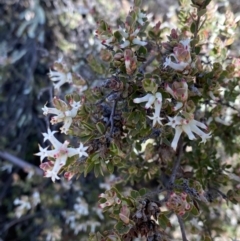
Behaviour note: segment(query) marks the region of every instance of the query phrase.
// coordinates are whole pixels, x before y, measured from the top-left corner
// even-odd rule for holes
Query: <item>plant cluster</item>
[[[203,63],[211,43],[201,35],[206,34],[205,27],[211,19],[208,12],[209,0],[192,1],[192,10],[182,15],[181,28],[167,30],[161,27],[162,23],[158,22],[153,26],[149,26],[148,13],[141,8],[141,1],[136,0],[124,22],[119,21],[117,29],[100,19],[95,35],[105,47],[101,53],[102,61],[106,62],[107,79],[93,87],[84,88],[85,80],[78,82],[82,93],[69,94],[66,98],[69,104],[54,98],[54,108],[43,107],[44,114],[54,114],[50,124],[64,122],[61,132],[75,136],[80,142],[80,148],[67,147],[69,142],[61,143],[53,136],[54,132],[44,133],[44,140],[49,140],[55,149],[49,150],[40,147],[39,155],[42,161],[46,156],[49,160],[40,165],[46,176],[55,180],[62,171],[69,178],[83,174],[85,176],[93,170],[96,177],[114,173],[121,177],[121,187],[114,186],[109,190],[99,195],[99,206],[117,221],[113,230],[107,231],[101,236],[101,240],[132,240],[138,237],[144,237],[148,240],[170,240],[162,225],[163,221],[171,226],[167,216],[172,212],[176,214],[182,227],[182,217],[200,214],[201,205],[208,206],[211,201],[211,191],[207,188],[224,174],[225,168],[216,157],[217,138],[221,142],[221,134],[216,130],[219,124],[227,127],[239,124],[232,121],[240,116],[237,106],[239,92],[234,63],[228,60],[227,51],[223,52],[230,44],[236,27],[233,16],[224,22],[226,33],[219,36],[213,44],[213,62]],[[71,73],[65,70],[63,60],[55,63],[54,71],[50,71],[49,76],[57,89],[66,82],[73,82]],[[154,189],[154,197],[144,188],[139,191],[133,190],[128,194],[122,194],[127,183],[144,185],[163,176],[161,189]],[[215,189],[224,199],[234,201],[240,191],[229,191],[227,195],[220,193],[220,185]],[[93,59],[89,60],[93,69],[97,70],[99,64]],[[191,173],[186,178],[184,168],[187,166],[191,167]],[[224,114],[225,104],[232,111],[228,115]],[[184,228],[182,228],[182,238],[187,241]],[[160,201],[158,196],[161,192],[164,198]],[[210,166],[213,171],[205,172]],[[164,205],[168,211],[161,211]],[[83,96],[79,102],[79,94]],[[93,234],[90,240],[95,240]]]
[[[217,232],[221,232],[218,211],[232,208],[240,201],[240,190],[239,165],[233,155],[239,153],[239,70],[239,58],[233,55],[231,50],[238,23],[230,11],[223,15],[223,21],[217,14],[218,10],[211,0],[181,0],[175,28],[163,21],[153,21],[150,14],[141,8],[141,0],[135,0],[124,21],[118,19],[116,24],[99,18],[94,34],[102,46],[98,56],[89,55],[87,59],[90,67],[97,75],[96,79],[90,79],[74,68],[74,64],[60,57],[50,68],[48,76],[54,86],[54,95],[51,101],[42,107],[43,115],[50,118],[50,124],[43,134],[44,145],[39,145],[40,166],[45,176],[63,187],[62,195],[66,195],[67,190],[74,190],[74,201],[68,195],[69,209],[58,213],[68,226],[66,233],[89,233],[88,241],[132,240],[163,241],[174,240],[171,232],[175,230],[176,225],[180,227],[182,240],[186,241],[197,237],[201,240],[213,240]],[[38,191],[14,200],[15,212],[18,217],[38,207],[40,201]],[[29,16],[32,21],[18,29],[18,35],[25,31],[30,38],[37,26],[45,22],[42,11],[37,11],[33,17]],[[56,223],[51,232],[43,233],[48,240],[61,240],[61,230]],[[56,130],[60,130],[68,138],[59,137]],[[78,186],[78,180],[87,185],[85,188]],[[66,85],[71,90],[63,97]],[[102,183],[96,183],[95,178],[101,178]],[[38,37],[40,42],[42,34],[40,30]],[[62,173],[65,179],[60,182]],[[105,192],[98,188],[105,188]],[[51,201],[44,200],[51,205]],[[98,201],[98,206],[93,200]]]

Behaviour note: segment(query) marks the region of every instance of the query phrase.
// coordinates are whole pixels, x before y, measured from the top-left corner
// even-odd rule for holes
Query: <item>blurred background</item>
[[[111,176],[105,179],[101,178],[97,180],[91,173],[85,178],[81,177],[69,182],[62,178],[60,182],[54,183],[49,179],[43,178],[41,169],[39,169],[40,159],[34,155],[38,150],[38,143],[44,146],[42,135],[49,126],[49,117],[43,116],[41,108],[56,95],[62,98],[71,91],[71,86],[64,85],[61,92],[56,92],[47,74],[55,61],[63,57],[67,65],[86,79],[89,85],[101,80],[103,76],[93,71],[88,63],[88,56],[98,59],[101,47],[100,43],[95,37],[96,24],[99,19],[103,19],[116,26],[119,19],[124,19],[134,1],[118,0],[113,1],[101,0],[94,0],[88,1],[78,0],[0,0],[0,140],[0,241],[49,240],[87,240],[89,231],[103,230],[107,227],[103,215],[97,205],[98,195],[109,188],[115,177]],[[174,27],[178,5],[177,1],[173,0],[164,1],[160,0],[144,1],[143,8],[149,12],[153,21],[172,21],[170,25]],[[228,223],[223,231],[232,237],[240,238],[234,228],[240,223],[236,214],[240,211],[238,206],[235,210],[227,212]],[[240,10],[240,1],[216,1],[220,13],[223,9],[231,9],[239,18]],[[238,39],[234,45],[235,56],[239,56],[239,49],[240,43]],[[227,210],[218,210],[220,216]],[[65,136],[61,135],[57,137],[63,140]],[[218,240],[231,240],[223,237]]]

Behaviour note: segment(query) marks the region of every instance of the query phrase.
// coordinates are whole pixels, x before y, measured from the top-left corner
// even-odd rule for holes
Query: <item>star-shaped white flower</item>
[[[148,116],[148,119],[149,117],[152,121],[153,119],[153,128],[158,122],[161,126],[162,124],[161,120],[165,119],[160,117],[160,116],[162,105],[162,97],[161,93],[157,92],[159,93],[156,93],[156,98],[154,102],[154,111],[155,109],[153,116]]]
[[[63,108],[63,110],[61,110],[54,108],[48,108],[45,104],[44,108],[42,108],[44,116],[45,115],[50,114],[54,114],[57,116],[53,116],[50,121],[52,125],[60,122],[64,122],[64,125],[60,128],[61,132],[67,134],[68,131],[72,123],[74,117],[76,117],[78,110],[81,106],[80,100],[79,102],[77,102],[74,101],[70,104],[72,108],[71,109],[66,105],[68,104],[64,103],[67,107]],[[68,110],[65,109],[68,108]]]
[[[81,142],[80,145],[78,149],[77,149],[79,156],[80,157],[84,156],[87,157],[88,155],[89,154],[85,151],[88,149],[88,146],[86,147],[85,148]]]
[[[123,38],[124,38],[123,42],[120,46],[121,48],[125,48],[129,46],[131,42],[134,44],[142,46],[144,46],[148,43],[144,41],[141,41],[141,40],[137,38],[137,34],[139,33],[140,29],[141,28],[137,28],[133,33],[129,35],[129,33],[125,32],[125,31],[120,25],[119,27],[119,31]]]
[[[43,162],[40,166],[44,171],[44,176],[47,177],[51,177],[51,178],[53,182],[57,179],[59,179],[58,174],[61,168],[65,165],[68,158],[77,155],[80,157],[85,156],[86,158],[89,154],[85,151],[89,148],[88,147],[84,147],[82,143],[79,144],[81,145],[77,148],[68,147],[69,143],[70,142],[66,141],[62,143],[57,140],[54,135],[57,131],[51,131],[49,128],[47,133],[43,133],[44,139],[44,141],[49,140],[53,146],[53,150],[48,150],[47,148],[43,148],[39,145],[40,152],[35,154],[36,155],[40,156],[41,162],[42,162],[45,157],[50,157],[56,160],[48,165],[44,163]]]
[[[169,66],[170,67],[174,69],[174,70],[181,71],[182,71],[190,64],[186,62],[182,62],[176,63],[171,60],[171,57],[166,57],[164,64],[163,62],[163,67],[165,68]]]
[[[167,57],[166,58],[164,63],[163,66],[165,68],[168,66],[178,71],[182,71],[190,64],[192,60],[191,61],[190,48],[191,50],[190,45],[191,39],[184,39],[186,40],[181,40],[179,43],[173,50],[174,53],[171,54]],[[174,63],[171,58],[172,57],[173,57],[175,61]]]
[[[66,83],[72,83],[72,74],[70,72],[66,73],[63,72],[53,71],[50,69],[49,73],[49,77],[53,83],[55,89],[60,89],[61,86]]]
[[[179,116],[174,116],[176,117],[167,117],[169,118],[169,122],[165,125],[169,125],[173,128],[175,128],[175,134],[173,140],[171,144],[171,147],[176,151],[179,139],[183,131],[184,132],[185,132],[190,140],[195,140],[196,138],[194,134],[192,133],[194,133],[201,137],[202,140],[201,143],[205,143],[207,139],[211,138],[211,133],[207,133],[203,132],[200,128],[207,130],[207,126],[203,123],[200,122],[193,119],[187,120]]]
[[[132,101],[134,101],[134,103],[138,103],[147,102],[145,106],[146,109],[150,108],[154,103],[154,112],[153,116],[148,116],[152,121],[153,119],[153,126],[155,126],[158,122],[161,126],[162,124],[161,120],[164,119],[160,117],[161,110],[162,106],[162,94],[159,92],[158,92],[154,94],[156,95],[150,94],[148,94],[140,98],[136,98]]]

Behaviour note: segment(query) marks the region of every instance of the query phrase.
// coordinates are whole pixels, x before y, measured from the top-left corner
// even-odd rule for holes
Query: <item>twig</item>
[[[111,126],[109,136],[111,137],[113,132],[114,124],[114,117],[116,109],[117,104],[117,100],[115,100],[113,104],[112,111],[111,110],[110,121],[109,119]]]
[[[155,53],[153,56],[152,56],[144,63],[139,67],[139,71],[140,73],[144,73],[146,67],[152,63],[156,57]]]
[[[43,174],[43,171],[39,168],[29,163],[28,163],[25,161],[9,153],[0,151],[0,157],[7,160],[16,165],[27,171],[27,172],[31,170],[34,170],[35,174],[39,175],[40,176],[44,175]]]
[[[9,175],[8,179],[5,181],[4,180],[4,184],[1,190],[0,197],[0,204],[1,204],[3,199],[4,199],[5,196],[7,191],[9,190],[9,186],[11,185],[13,180],[12,175]]]
[[[179,142],[178,150],[177,155],[175,159],[173,170],[169,180],[168,187],[168,188],[172,188],[173,184],[174,184],[177,172],[179,168],[182,154],[183,148],[182,136],[181,135]]]
[[[225,103],[220,99],[216,101],[215,100],[215,104],[220,104],[224,106],[228,106],[227,107],[231,108],[239,113],[240,111],[236,108],[235,107],[230,105],[229,103]]]
[[[12,221],[6,224],[5,225],[3,229],[3,232],[5,232],[14,225],[16,225],[16,224],[27,220],[40,215],[42,214],[39,212],[37,213],[30,214],[20,217],[22,218],[16,219],[15,219]]]
[[[184,224],[182,218],[178,215],[177,214],[178,221],[179,223],[182,236],[182,240],[184,241],[188,241],[186,235]]]
[[[114,48],[113,47],[103,43],[101,44],[104,46],[109,50],[113,52],[114,52]]]

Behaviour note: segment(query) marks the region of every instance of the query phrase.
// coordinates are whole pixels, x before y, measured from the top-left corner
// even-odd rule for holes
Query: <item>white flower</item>
[[[136,98],[132,101],[135,103],[138,103],[147,102],[145,106],[146,110],[147,109],[152,106],[152,105],[154,102],[156,98],[157,97],[152,94],[148,93],[148,94],[140,98]]]
[[[62,133],[67,134],[68,131],[72,123],[72,117],[65,117],[64,120],[64,125],[60,128],[61,132]]]
[[[86,151],[88,148],[89,147],[84,147],[82,143],[80,143],[80,145],[78,149],[77,150],[80,157],[84,156],[87,157],[88,155]]]
[[[180,42],[189,53],[190,51],[190,42],[193,40],[189,39],[183,39],[185,40],[181,40]]]
[[[194,133],[201,137],[202,140],[201,143],[205,143],[207,139],[211,138],[211,133],[207,133],[203,132],[200,128],[205,129],[206,131],[207,127],[204,123],[202,123],[193,119],[187,120],[179,116],[175,116],[174,118],[168,117],[170,121],[165,125],[169,125],[174,128],[175,128],[175,134],[173,140],[171,144],[171,147],[176,151],[179,139],[183,131],[184,132],[185,132],[190,140],[195,140],[196,138],[194,134],[192,133]]]
[[[153,116],[148,116],[152,121],[153,119],[153,126],[155,126],[158,122],[161,126],[162,124],[161,120],[164,119],[160,117],[161,110],[162,106],[162,94],[159,92],[158,91],[155,95],[151,94],[148,94],[143,97],[139,98],[135,98],[133,101],[135,102],[133,103],[138,103],[147,102],[145,106],[146,110],[154,104],[154,108],[155,112],[154,112]]]
[[[127,40],[125,40],[120,46],[120,48],[125,48],[129,46],[130,44],[131,43]]]
[[[66,73],[63,72],[53,71],[50,69],[50,71],[48,75],[49,75],[49,77],[53,82],[54,87],[55,89],[59,89],[60,87],[61,86],[66,83],[72,83],[72,74],[70,72]]]
[[[137,28],[133,33],[129,35],[129,33],[125,32],[125,31],[120,25],[119,27],[119,31],[123,38],[124,38],[123,42],[120,46],[121,48],[125,48],[129,46],[130,46],[131,41],[132,43],[137,45],[144,46],[148,43],[144,41],[139,40],[137,37],[136,37],[140,30],[140,28]]]
[[[144,23],[143,18],[147,18],[147,14],[140,11],[139,11],[137,15],[137,21],[140,25],[144,25],[145,21]]]
[[[161,110],[162,106],[162,94],[158,92],[157,94],[156,92],[156,100],[154,101],[154,105],[155,111],[152,117],[148,116],[152,121],[153,119],[153,126],[157,125],[155,124],[158,123],[161,125],[162,125],[161,119],[162,120],[164,119],[160,117]]]
[[[165,68],[168,66],[178,71],[182,71],[191,63],[190,46],[191,39],[184,39],[186,40],[181,40],[179,43],[173,50],[174,53],[170,54],[167,58],[166,56],[165,62],[163,63],[163,67]],[[171,59],[171,55],[174,59],[175,61],[174,63]]]
[[[177,102],[177,103],[173,108],[174,111],[176,111],[183,107],[183,103],[181,102]]]
[[[15,212],[17,218],[20,218],[26,211],[31,209],[31,202],[30,204],[28,196],[22,196],[21,199],[17,198],[14,201],[14,205],[18,205],[18,207],[16,207]]]
[[[50,114],[54,114],[57,116],[52,117],[50,122],[51,122],[52,125],[60,122],[64,122],[64,125],[60,128],[61,132],[67,134],[68,131],[72,123],[72,118],[76,117],[78,109],[79,109],[81,105],[80,102],[77,102],[73,101],[71,105],[72,109],[64,111],[54,108],[48,108],[45,103],[45,105],[43,109],[42,107],[43,113],[45,115]]]
[[[40,202],[41,204],[40,195],[38,191],[34,191],[34,192],[31,197],[31,200],[34,207],[36,207]]]
[[[47,148],[43,148],[39,145],[40,152],[39,152],[34,155],[40,156],[41,161],[46,157],[51,157],[55,159],[55,161],[48,164],[47,166],[46,163],[42,163],[40,166],[44,171],[44,176],[47,177],[51,177],[51,178],[54,183],[56,179],[60,179],[57,174],[58,174],[60,170],[66,163],[68,157],[71,157],[75,155],[79,155],[79,157],[85,156],[86,157],[89,155],[85,152],[88,147],[84,147],[82,143],[81,142],[79,148],[72,148],[68,147],[69,143],[70,142],[66,141],[63,143],[59,142],[53,135],[57,132],[55,131],[51,132],[50,128],[49,130],[48,128],[48,133],[43,133],[44,139],[44,141],[49,140],[52,144],[54,148],[55,149],[49,150],[47,150],[48,146]]]
[[[224,125],[228,126],[232,123],[223,119],[218,116],[217,116],[213,118],[215,119],[214,120],[219,123]]]
[[[49,231],[49,229],[47,232],[46,241],[54,241],[61,240],[62,236],[61,238],[61,234],[62,230],[61,229],[57,227],[58,228],[54,228],[54,229]]]
[[[88,206],[87,202],[79,197],[75,200],[77,201],[74,205],[74,209],[76,213],[78,213],[81,217],[81,215],[86,216],[89,214]]]
[[[125,31],[120,25],[119,27],[119,31],[121,35],[125,38],[128,38],[129,36],[130,35],[126,32]]]
[[[87,230],[87,224],[85,223],[80,223],[76,225],[74,229],[74,234],[76,235],[81,231],[86,232]]]
[[[132,41],[132,43],[137,45],[144,46],[148,43],[147,42],[139,40],[140,39],[134,38]]]
[[[111,37],[107,39],[103,39],[102,42],[104,44],[108,45],[113,42],[114,38],[112,35]]]
[[[165,86],[165,90],[175,99],[182,102],[186,101],[188,98],[188,85],[186,81],[184,80],[180,81],[182,82],[178,82],[174,81],[171,88],[168,83]]]
[[[163,62],[163,67],[165,68],[169,66],[170,67],[178,71],[183,71],[189,64],[185,62],[176,63],[172,62],[171,57],[166,57],[166,59],[164,63]]]
[[[181,125],[182,118],[179,116],[177,116],[173,117],[173,118],[168,116],[169,122],[165,125],[169,125],[173,128],[174,128],[178,125]]]

